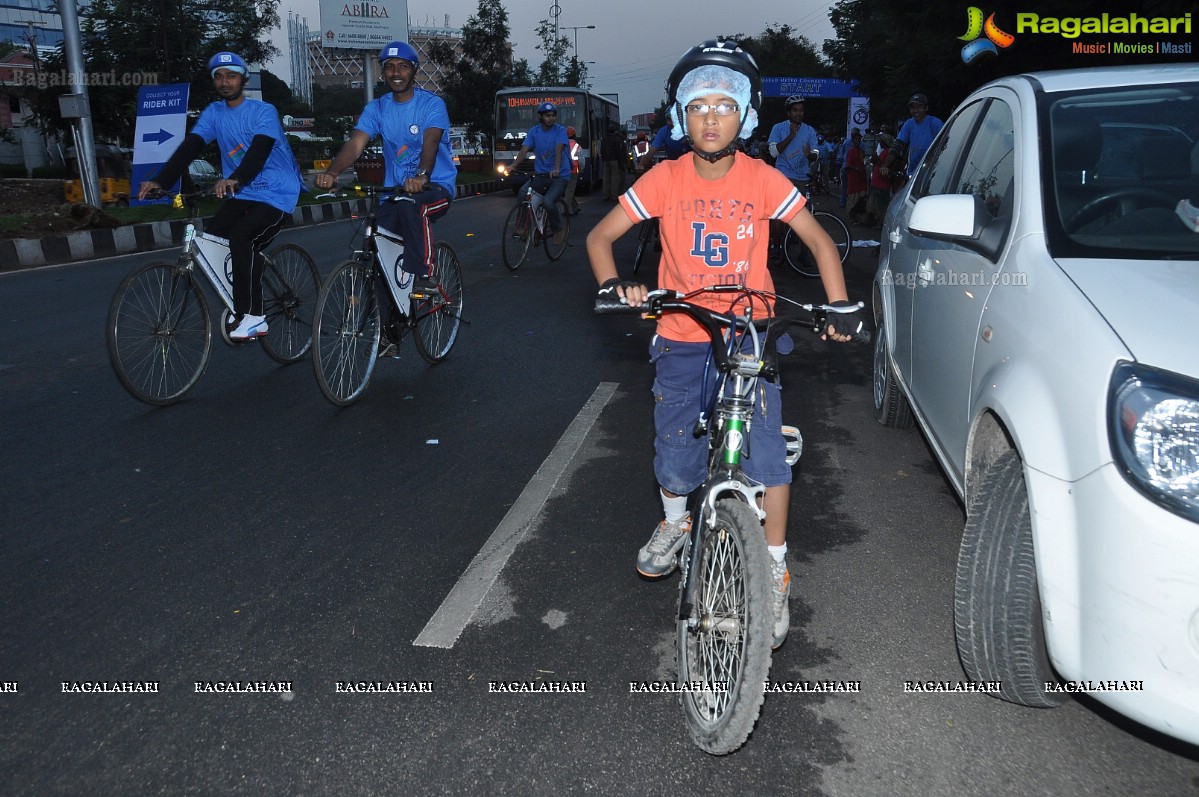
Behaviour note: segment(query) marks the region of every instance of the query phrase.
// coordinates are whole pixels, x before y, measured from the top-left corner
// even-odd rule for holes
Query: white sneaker
[[[681,520],[670,524],[665,519],[658,525],[647,544],[639,550],[637,558],[637,571],[647,577],[656,578],[668,575],[678,566],[678,552],[682,547],[691,528],[691,521],[689,517],[685,517]]]
[[[265,317],[245,314],[238,324],[229,334],[231,340],[240,342],[267,335],[269,327]]]
[[[772,590],[773,608],[773,632],[772,649],[776,649],[782,645],[786,638],[789,630],[789,599],[790,575],[785,561],[777,562],[771,557]]]

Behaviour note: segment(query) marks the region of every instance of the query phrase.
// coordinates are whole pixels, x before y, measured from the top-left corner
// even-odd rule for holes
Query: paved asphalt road
[[[607,206],[587,197],[567,257],[553,265],[539,252],[517,274],[505,271],[494,244],[511,199],[499,195],[462,200],[436,228],[465,263],[467,327],[447,362],[430,369],[407,343],[401,360],[383,362],[362,401],[342,410],[323,400],[307,361],[281,368],[251,345],[234,350],[217,343],[208,372],[187,401],[159,410],[126,395],[110,371],[102,333],[108,302],[121,276],[146,255],[0,276],[0,613],[0,685],[0,726],[0,795],[761,794],[866,795],[1197,794],[1199,753],[1082,701],[1049,712],[1018,708],[978,694],[905,694],[904,681],[961,680],[952,634],[952,585],[962,511],[917,431],[884,430],[870,416],[870,351],[803,339],[785,365],[786,415],[806,437],[790,510],[793,589],[791,638],[775,657],[771,679],[860,681],[860,694],[770,695],[749,744],[733,756],[712,759],[689,744],[674,697],[630,693],[629,683],[673,678],[672,619],[678,579],[652,584],[636,577],[632,559],[658,517],[649,450],[651,369],[644,360],[650,327],[633,317],[594,317],[582,238]],[[329,269],[348,248],[353,225],[346,222],[286,232]],[[63,681],[156,681],[158,694],[64,693]],[[431,691],[402,694],[338,694],[337,681],[424,682]],[[220,681],[291,682],[287,694],[212,694],[195,686]],[[504,694],[490,682],[586,682],[582,694]],[[860,250],[849,261],[852,290],[866,297],[875,256]],[[818,284],[780,273],[780,289],[819,300]]]

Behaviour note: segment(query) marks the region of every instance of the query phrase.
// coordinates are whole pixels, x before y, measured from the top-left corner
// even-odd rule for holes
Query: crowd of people
[[[548,100],[537,107],[538,122],[528,130],[515,161],[532,158],[535,171],[523,189],[544,194],[550,235],[560,244],[566,233],[555,200],[564,197],[566,214],[580,212],[575,192],[581,167],[596,153],[604,165],[604,199],[617,203],[587,235],[587,253],[600,291],[636,305],[645,300],[649,287],[618,275],[612,244],[637,223],[658,220],[662,252],[657,285],[682,291],[734,281],[757,291],[774,291],[767,265],[771,239],[789,227],[813,253],[827,298],[834,307],[850,305],[837,247],[806,208],[811,181],[840,184],[840,205],[853,223],[878,225],[893,194],[931,144],[943,123],[929,113],[925,95],[911,95],[908,119],[895,136],[886,128],[837,135],[829,125],[820,131],[807,120],[804,96],[786,97],[783,118],[755,139],[762,102],[762,80],[753,58],[731,41],[709,41],[688,51],[669,76],[668,122],[651,138],[647,129],[630,141],[615,123],[587,149],[578,143],[575,130],[558,123],[558,108]],[[214,192],[229,199],[206,227],[229,239],[232,259],[234,312],[227,332],[236,341],[268,334],[262,307],[262,250],[295,206],[302,182],[274,106],[246,98],[247,66],[237,54],[222,52],[208,63],[218,100],[207,108],[177,151],[139,190],[139,198],[174,182],[208,142],[218,141],[225,171]],[[450,120],[444,100],[415,84],[421,60],[409,43],[395,40],[377,55],[387,92],[366,105],[347,140],[314,184],[328,190],[374,139],[382,138],[387,182],[394,192],[378,209],[379,226],[401,235],[407,247],[400,266],[420,289],[436,290],[431,223],[447,213],[454,199],[457,174],[449,144]],[[655,462],[664,516],[636,557],[637,570],[651,579],[671,573],[690,523],[685,499],[705,477],[705,449],[688,434],[676,441],[676,430],[694,428],[695,402],[665,400],[675,391],[701,390],[707,369],[708,334],[687,317],[664,316],[651,345],[650,358],[657,368]],[[780,430],[778,385],[765,384],[749,431],[754,453],[746,472],[765,487],[763,528],[772,558],[775,602],[774,645],[782,644],[788,628],[787,508],[791,475]],[[853,313],[832,313],[823,337],[844,343],[862,326]],[[694,215],[696,206],[744,208],[744,213]]]

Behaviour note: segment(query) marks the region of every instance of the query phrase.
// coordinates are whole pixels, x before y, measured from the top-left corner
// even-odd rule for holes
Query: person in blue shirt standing
[[[379,52],[382,76],[390,92],[367,104],[355,128],[326,171],[314,178],[318,188],[327,189],[334,185],[339,174],[354,163],[368,144],[377,136],[382,136],[386,171],[385,182],[403,191],[380,203],[377,218],[380,227],[398,233],[405,241],[405,256],[401,265],[402,270],[414,275],[414,289],[426,291],[437,290],[437,280],[434,271],[434,245],[431,224],[447,212],[455,195],[457,174],[449,138],[450,120],[445,102],[435,94],[415,85],[420,63],[418,53],[405,41],[392,41]]]
[[[550,234],[555,244],[562,244],[567,232],[562,229],[556,201],[564,195],[570,179],[570,162],[567,155],[568,139],[566,128],[557,123],[557,108],[550,102],[542,102],[538,107],[539,123],[529,130],[514,162],[519,165],[531,150],[534,154],[534,176],[520,192],[521,201],[531,189],[543,194]]]
[[[231,255],[234,315],[229,324],[229,339],[243,341],[266,335],[270,329],[264,314],[261,281],[266,262],[259,252],[274,238],[294,209],[302,186],[298,166],[288,144],[276,110],[272,105],[244,97],[249,68],[242,58],[231,52],[219,52],[207,62],[219,100],[209,105],[168,161],[151,180],[141,182],[138,199],[174,184],[207,144],[216,139],[221,151],[223,177],[215,185],[215,195],[227,200],[205,225],[205,233],[228,239]]]
[[[818,140],[816,131],[811,126],[804,123],[804,97],[792,96],[786,99],[785,104],[787,119],[773,126],[768,138],[769,152],[775,160],[775,166],[802,191],[807,187],[800,184],[809,181],[811,164],[817,155]]]
[[[908,106],[911,117],[905,122],[896,138],[906,146],[907,152],[908,174],[912,176],[924,153],[928,150],[936,136],[943,127],[943,121],[936,117],[928,115],[928,99],[923,93],[917,93],[910,98]]]

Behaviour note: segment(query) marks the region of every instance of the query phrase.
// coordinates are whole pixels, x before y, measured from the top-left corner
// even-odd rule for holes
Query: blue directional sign
[[[136,196],[140,184],[147,176],[152,175],[170,158],[186,133],[186,118],[189,84],[172,84],[159,86],[144,86],[139,89],[137,118],[135,127],[131,195]],[[141,202],[133,199],[131,204],[155,204],[164,200]],[[174,186],[164,187],[173,192],[178,190],[178,181]]]
[[[861,96],[856,90],[856,82],[851,83],[829,78],[783,77],[763,77],[763,96],[768,97],[785,97],[797,95],[810,99],[847,99],[852,97]]]

